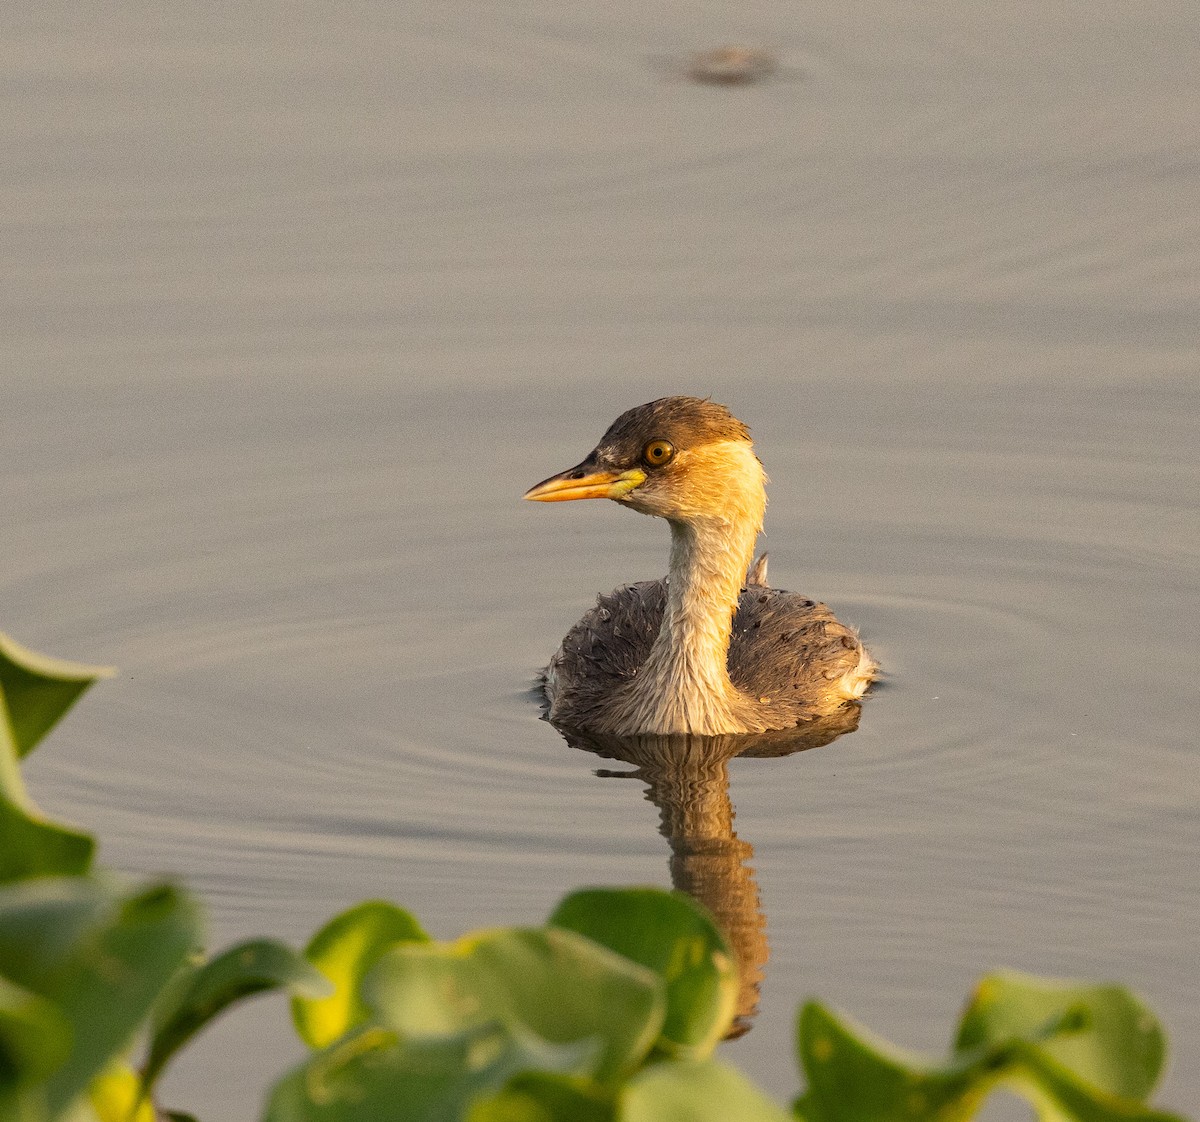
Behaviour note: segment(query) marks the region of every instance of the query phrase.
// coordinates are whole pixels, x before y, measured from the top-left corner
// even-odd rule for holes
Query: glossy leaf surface
[[[143,1077],[146,1090],[150,1090],[172,1056],[205,1025],[230,1005],[256,994],[281,989],[317,998],[328,994],[333,988],[330,982],[297,952],[283,944],[272,940],[254,940],[237,945],[199,966],[188,968],[176,978],[158,1006]]]
[[[170,884],[130,891],[92,878],[41,878],[0,888],[0,974],[51,1003],[71,1027],[72,1039],[68,1056],[45,1080],[45,1100],[51,1115],[68,1107],[129,1043],[157,997],[202,936],[198,912],[191,899]]]
[[[91,836],[45,820],[31,807],[13,802],[0,793],[0,884],[36,877],[81,875],[90,868],[95,846],[94,840]]]
[[[125,1064],[117,1064],[92,1081],[88,1093],[88,1100],[98,1122],[157,1122],[157,1114],[152,1104],[141,1099],[139,1094],[141,1083],[137,1074]]]
[[[17,1088],[43,1081],[64,1062],[70,1052],[72,1036],[70,1025],[53,1003],[0,977],[0,1087],[14,1092]]]
[[[796,1104],[796,1113],[808,1122],[920,1122],[931,1117],[946,1122],[972,1118],[990,1092],[1000,1085],[1035,1104],[1042,1122],[1179,1122],[1174,1115],[1144,1105],[1148,1071],[1162,1060],[1154,1058],[1159,1029],[1141,1003],[1118,987],[1075,986],[1012,975],[998,975],[985,980],[964,1015],[955,1053],[941,1066],[897,1049],[814,1002],[806,1005],[801,1013],[798,1037],[801,1061],[809,1088]],[[1135,1052],[1125,1060],[1140,1076],[1134,1096],[1119,1095],[1093,1081],[1097,1071],[1114,1084],[1122,1062],[1106,1054],[1123,1039]]]
[[[597,1085],[585,1079],[542,1072],[525,1072],[512,1077],[500,1092],[475,1101],[468,1114],[465,1122],[614,1122],[615,1100]]]
[[[737,969],[725,939],[708,914],[688,896],[650,888],[627,889],[587,889],[570,894],[557,906],[548,923],[579,933],[656,972],[666,986],[667,1011],[659,1043],[663,1049],[681,1058],[705,1059],[728,1030],[735,1012],[738,993]]]
[[[75,875],[88,870],[95,845],[90,836],[45,820],[25,791],[19,763],[91,683],[111,670],[54,660],[27,650],[0,632],[0,883],[36,876]]]
[[[791,1122],[791,1116],[759,1091],[742,1075],[728,1066],[710,1060],[705,1062],[674,1061],[652,1065],[636,1075],[623,1089],[620,1096],[617,1122]]]
[[[1143,1101],[1153,1089],[1161,1073],[1165,1056],[1165,1039],[1160,1025],[1147,1007],[1129,991],[1116,985],[1095,985],[1053,981],[1010,972],[997,972],[980,981],[961,1020],[956,1045],[959,1051],[1026,1038],[1051,1021],[1074,1014],[1081,1021],[1077,1031],[1059,1033],[1039,1044],[1045,1054],[1088,1084],[1117,1096]]]
[[[798,1035],[800,1059],[809,1088],[797,1105],[800,1116],[810,1122],[922,1122],[935,1117],[944,1122],[968,1119],[995,1082],[995,1075],[979,1070],[939,1069],[912,1054],[896,1048],[815,1002],[809,1002],[801,1010]]]
[[[114,672],[111,668],[85,665],[52,658],[28,650],[0,632],[0,744],[7,739],[19,758],[27,754],[61,718],[84,691],[98,679],[111,676]]]
[[[368,1021],[369,1011],[360,996],[361,982],[384,952],[400,943],[428,943],[429,938],[411,914],[387,901],[364,901],[334,917],[312,937],[304,952],[305,958],[333,984],[333,991],[325,997],[299,996],[292,1001],[293,1020],[301,1039],[312,1048],[327,1047],[353,1028]]]
[[[659,1034],[666,1006],[660,979],[650,971],[573,932],[552,927],[541,929],[508,929],[479,933],[449,945],[401,945],[386,953],[366,980],[364,996],[379,1021],[394,1030],[412,1036],[444,1034],[495,1022],[555,1044],[590,1041],[594,1058],[577,1073],[604,1081],[622,1077],[640,1063]]]
[[[1181,1116],[1165,1111],[1160,1111],[1133,1099],[1114,1096],[1086,1084],[1077,1076],[1056,1062],[1042,1048],[1021,1042],[1013,1046],[1014,1062],[1005,1081],[1007,1087],[1022,1094],[1037,1107],[1040,1122],[1187,1122]]]
[[[407,1040],[395,1032],[374,1025],[361,1030],[314,1056],[275,1085],[267,1106],[263,1122],[451,1122],[463,1118],[473,1101],[502,1087],[512,1075],[524,1070],[571,1071],[585,1061],[579,1046],[554,1046],[515,1034],[512,1030],[494,1024],[475,1027],[450,1036]]]

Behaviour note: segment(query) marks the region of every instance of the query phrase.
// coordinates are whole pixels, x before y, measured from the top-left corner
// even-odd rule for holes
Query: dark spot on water
[[[778,66],[778,61],[773,53],[766,49],[734,45],[725,45],[720,47],[697,53],[689,60],[686,70],[687,75],[695,81],[721,85],[739,85],[758,81],[772,74]]]

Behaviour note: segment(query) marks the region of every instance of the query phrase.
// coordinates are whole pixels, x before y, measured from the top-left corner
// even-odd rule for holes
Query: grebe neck
[[[710,735],[741,730],[743,726],[735,717],[740,696],[729,677],[727,661],[730,638],[739,596],[752,556],[759,525],[753,522],[706,518],[670,523],[672,539],[667,601],[660,630],[643,665],[630,685],[621,716],[622,731],[646,731]]]

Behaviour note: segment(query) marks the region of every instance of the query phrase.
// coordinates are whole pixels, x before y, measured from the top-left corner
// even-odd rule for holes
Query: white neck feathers
[[[667,603],[661,627],[647,659],[621,701],[618,732],[698,733],[707,736],[740,729],[734,713],[740,696],[728,677],[727,660],[733,617],[761,526],[766,503],[765,475],[748,442],[730,441],[708,445],[689,453],[688,472],[697,506],[669,519],[672,534]]]

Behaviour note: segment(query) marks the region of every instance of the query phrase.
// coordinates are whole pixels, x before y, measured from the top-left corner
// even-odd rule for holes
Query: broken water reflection
[[[851,705],[797,728],[754,735],[697,736],[693,735],[648,735],[625,737],[558,729],[571,746],[633,765],[634,771],[597,770],[598,777],[640,779],[646,786],[646,797],[660,812],[660,831],[670,845],[670,874],[673,887],[692,896],[708,909],[724,933],[738,962],[740,984],[736,1016],[726,1039],[734,1039],[748,1032],[757,1013],[770,950],[767,934],[767,922],[752,862],[754,845],[738,836],[733,826],[736,814],[729,790],[728,762],[736,757],[778,758],[828,744],[858,727],[861,706]]]

